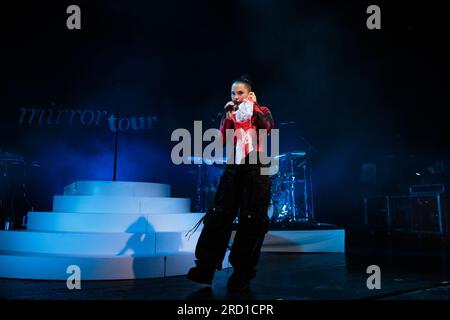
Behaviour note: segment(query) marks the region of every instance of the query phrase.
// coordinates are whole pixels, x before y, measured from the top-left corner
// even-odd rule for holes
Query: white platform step
[[[159,277],[186,274],[188,269],[194,265],[195,258],[193,252],[200,233],[193,233],[190,242],[185,238],[189,245],[183,244],[180,240],[180,233],[156,233],[153,237],[142,239],[139,234],[131,235],[120,242],[116,236],[101,234],[59,233],[42,233],[27,231],[0,231],[0,243],[2,247],[0,253],[0,278],[40,279],[55,280],[66,280],[68,276],[66,272],[68,266],[74,264],[80,266],[83,280],[127,279]],[[344,238],[345,230],[318,230],[274,231],[270,230],[266,237],[262,248],[262,252],[345,252]],[[87,240],[91,240],[94,247],[90,250],[80,250],[86,254],[69,254],[65,251],[74,252],[75,250],[60,249],[60,245],[76,246],[77,241],[70,241],[70,239],[85,239],[87,235],[96,235],[92,237],[87,236]],[[104,242],[112,239],[117,243],[128,242],[130,249],[122,251],[123,255],[112,255],[104,254],[115,250],[106,250],[108,242]],[[142,251],[134,243],[144,244],[145,249],[149,244],[155,243],[155,251],[149,250],[146,255],[139,255]],[[80,248],[85,248],[86,241],[79,241]],[[222,267],[228,267],[228,253]],[[177,250],[190,249],[191,252],[173,252]],[[64,251],[63,255],[41,251],[59,252]],[[103,240],[101,245],[96,244],[98,240]],[[174,246],[177,242],[182,245]],[[42,247],[49,249],[42,251]],[[100,253],[93,249],[100,249]]]
[[[196,231],[190,237],[186,237],[186,232],[131,233],[94,233],[60,232],[18,231],[0,231],[0,250],[7,251],[68,255],[114,256],[126,255],[143,256],[157,254],[161,253],[194,252],[200,231]]]
[[[112,213],[108,214],[100,213],[53,212],[28,212],[28,218],[27,229],[33,231],[50,231],[73,232],[119,232],[138,233],[161,232],[170,232],[190,230],[204,215],[204,213],[175,213],[168,216],[167,214],[134,214]],[[201,224],[198,230],[202,230],[203,224]]]
[[[28,212],[28,230],[14,231],[0,231],[0,277],[28,279],[67,280],[67,266],[74,265],[80,267],[82,280],[125,279],[160,277],[175,275],[184,275],[195,263],[194,251],[203,225],[200,225],[196,232],[187,237],[187,232],[203,217],[205,213],[190,213],[190,198],[170,198],[170,186],[165,184],[136,182],[88,181],[77,181],[64,188],[64,195],[55,195],[53,201],[53,212]],[[228,252],[223,266],[228,267]]]
[[[170,185],[166,184],[141,182],[111,181],[76,181],[64,187],[64,195],[97,195],[120,196],[145,197],[170,197]]]
[[[71,274],[67,272],[68,267],[74,265],[79,267],[81,278],[81,288],[83,288],[83,280],[117,280],[130,279],[153,278],[168,276],[185,275],[191,266],[195,265],[195,258],[193,253],[164,254],[138,257],[126,256],[100,256],[102,257],[38,254],[9,251],[0,251],[0,277],[5,278],[46,280],[67,280]],[[223,268],[228,268],[228,252],[223,262]]]
[[[0,231],[0,250],[39,253],[47,254],[92,255],[134,255],[138,256],[155,254],[163,252],[194,252],[197,241],[200,234],[199,229],[189,237],[185,237],[187,232],[129,233],[90,233],[19,231]],[[345,252],[345,230],[339,229],[336,230],[269,231],[264,240],[262,251],[267,252]],[[235,231],[231,236],[234,237]]]
[[[296,230],[288,231],[290,230],[280,231],[270,230],[265,238],[262,249],[263,252],[341,252],[345,252],[345,229],[330,229],[328,230]]]
[[[190,199],[186,198],[149,197],[110,196],[85,196],[75,195],[77,196],[55,195],[53,202],[53,211],[58,212],[98,213],[122,213],[126,214],[147,213],[165,214],[176,213],[183,213],[190,212]]]

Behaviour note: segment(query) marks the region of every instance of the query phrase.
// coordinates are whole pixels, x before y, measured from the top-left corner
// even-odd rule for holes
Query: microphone
[[[220,122],[220,119],[225,115],[223,114],[230,111],[234,111],[235,112],[239,110],[239,105],[234,104],[236,105],[231,105],[226,108],[224,112],[218,112],[214,119],[211,119],[211,122],[215,123],[218,119]]]
[[[238,111],[239,109],[239,105],[235,104],[230,106],[229,105],[226,109],[226,112],[231,111]]]
[[[216,122],[217,120],[222,118],[226,112],[230,111],[234,111],[235,112],[239,110],[239,104],[235,104],[227,107],[226,109],[224,108],[225,111],[217,113],[217,114],[215,119],[211,119],[211,122]]]

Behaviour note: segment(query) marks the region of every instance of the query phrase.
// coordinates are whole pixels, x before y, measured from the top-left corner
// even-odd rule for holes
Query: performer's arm
[[[275,127],[274,121],[272,115],[270,111],[267,107],[260,107],[256,102],[254,105],[254,109],[255,121],[259,129],[267,129],[268,133]]]

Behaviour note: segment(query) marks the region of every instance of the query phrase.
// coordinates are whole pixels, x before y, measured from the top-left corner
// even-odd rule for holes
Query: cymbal
[[[284,160],[290,158],[299,158],[304,157],[307,153],[304,151],[289,151],[291,152],[287,152],[274,157],[276,159]]]
[[[225,157],[204,158],[203,158],[201,157],[191,156],[187,159],[191,161],[196,162],[199,164],[203,164],[219,166],[225,166],[227,163],[227,158]]]

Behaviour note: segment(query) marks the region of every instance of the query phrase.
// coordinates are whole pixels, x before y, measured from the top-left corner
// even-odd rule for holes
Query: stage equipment
[[[424,184],[422,185],[411,185],[409,188],[409,194],[401,195],[384,195],[368,196],[364,198],[364,219],[366,227],[372,230],[382,230],[390,233],[395,232],[403,232],[419,234],[437,234],[444,238],[448,233],[448,227],[446,219],[445,206],[445,196],[446,192],[444,184]]]
[[[310,160],[306,151],[289,151],[273,158],[279,160],[279,172],[271,177],[272,182],[271,187],[272,196],[271,197],[272,215],[271,219],[273,223],[287,224],[292,223],[310,223],[314,221],[314,216],[313,195],[311,169]]]
[[[0,223],[4,230],[9,230],[15,227],[22,227],[23,217],[26,213],[27,210],[34,211],[27,196],[28,192],[28,187],[27,180],[30,168],[40,167],[39,162],[37,161],[26,161],[23,156],[8,152],[0,152]]]

